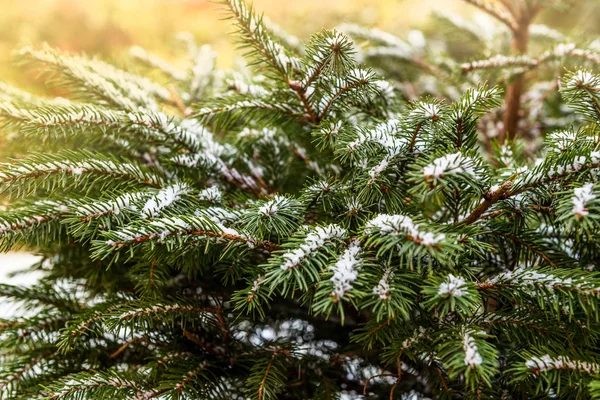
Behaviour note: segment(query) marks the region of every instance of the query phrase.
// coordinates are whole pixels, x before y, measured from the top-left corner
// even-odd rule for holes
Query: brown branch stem
[[[469,225],[475,222],[480,219],[483,214],[495,203],[505,197],[507,193],[512,189],[513,183],[511,180],[508,180],[495,190],[489,192],[484,195],[483,200],[471,213],[468,217],[461,222],[462,225]]]

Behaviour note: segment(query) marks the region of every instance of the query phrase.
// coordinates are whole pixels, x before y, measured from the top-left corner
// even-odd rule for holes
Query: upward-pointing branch
[[[502,0],[497,3],[502,3],[503,9],[493,6],[489,1],[483,0],[465,0],[466,2],[479,8],[491,15],[509,27],[512,33],[511,48],[511,54],[514,56],[523,55],[527,53],[529,41],[529,28],[534,18],[540,10],[541,5],[536,2],[530,5],[526,4],[520,0],[515,1],[511,0]],[[521,75],[511,82],[506,88],[505,101],[505,110],[503,118],[503,126],[502,130],[498,136],[498,143],[503,144],[508,134],[516,136],[520,117],[519,114],[521,110],[521,98],[525,85],[525,78]]]
[[[483,0],[463,0],[466,2],[473,5],[478,8],[482,10],[488,14],[492,16],[504,24],[513,31],[515,31],[518,29],[518,25],[510,11],[508,11],[495,7],[487,1]],[[505,4],[504,0],[502,3]]]

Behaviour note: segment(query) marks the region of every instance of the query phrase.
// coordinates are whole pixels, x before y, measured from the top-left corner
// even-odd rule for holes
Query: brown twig
[[[390,373],[381,373],[383,374],[378,374],[370,377],[366,380],[363,386],[363,395],[366,395],[367,393],[367,388],[370,381],[381,377],[394,377],[397,375]]]
[[[146,342],[147,344],[147,340],[143,338],[133,338],[125,343],[109,356],[110,360],[115,358],[125,350],[132,344],[138,342]]]
[[[441,381],[444,388],[447,393],[451,393],[451,391],[446,382],[440,369],[436,367],[435,369]]]
[[[497,189],[489,192],[484,195],[483,200],[471,213],[471,214],[460,223],[463,225],[469,225],[479,220],[482,215],[495,203],[500,200],[504,198],[508,192],[512,189],[513,183],[510,179],[504,183]]]
[[[179,95],[176,90],[171,84],[167,89],[169,91],[171,98],[172,103],[174,104],[183,115],[187,115],[188,111],[187,112],[188,109]]]
[[[342,95],[347,92],[357,87],[371,83],[370,80],[363,79],[358,81],[357,81],[339,89],[331,98],[325,106],[321,113],[317,118],[317,123],[319,122],[326,116],[334,102]]]
[[[393,395],[395,391],[401,380],[402,374],[402,368],[401,370],[402,363],[398,357],[396,361],[397,363],[397,378],[395,382],[390,391],[390,395],[389,400],[393,400]]]
[[[318,124],[318,118],[315,112],[306,95],[307,86],[302,85],[302,83],[298,81],[295,81],[288,79],[288,85],[297,95],[301,101],[304,108],[307,114],[308,118],[307,118],[310,122],[314,124]]]
[[[263,399],[264,389],[270,370],[274,361],[278,354],[276,351],[272,356],[268,363],[266,368],[265,373],[261,381],[258,391],[258,400],[262,400]]]
[[[416,140],[422,126],[422,122],[420,122],[416,127],[411,139],[408,150],[412,155],[416,141]]]
[[[522,74],[507,86],[505,96],[505,110],[503,120],[503,128],[498,137],[499,143],[503,144],[508,134],[516,136],[520,117],[521,98],[525,85],[525,77]],[[537,13],[539,9],[538,7],[519,8],[522,10],[516,18],[517,24],[512,33],[511,48],[512,55],[526,54],[528,49],[529,37],[529,28],[533,19]]]
[[[530,5],[525,5],[509,0],[502,0],[498,3],[504,7],[500,9],[483,0],[465,0],[466,2],[479,8],[503,23],[510,28],[512,34],[511,45],[511,55],[521,55],[527,53],[529,41],[529,28],[534,18],[540,10],[541,6],[537,3]],[[505,94],[505,109],[503,119],[503,127],[498,136],[498,143],[503,144],[508,134],[516,136],[520,117],[521,98],[526,83],[524,75],[521,74],[508,84]]]

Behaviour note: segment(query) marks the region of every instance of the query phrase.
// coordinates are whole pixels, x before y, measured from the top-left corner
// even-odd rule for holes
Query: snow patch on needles
[[[335,264],[329,268],[334,274],[330,280],[332,282],[334,289],[331,295],[338,299],[343,298],[346,292],[352,289],[352,284],[357,278],[362,259],[359,255],[361,250],[360,243],[358,240],[354,240],[339,258]]]
[[[573,75],[567,84],[567,87],[572,88],[576,88],[584,86],[595,86],[599,82],[592,73],[588,71],[583,70],[579,70]]]
[[[568,150],[577,140],[577,136],[576,132],[571,131],[567,130],[554,132],[548,135],[548,137],[551,146],[555,152],[560,153]]]
[[[435,118],[439,115],[440,111],[439,107],[438,105],[434,103],[430,103],[422,102],[423,111],[425,115],[431,118]]]
[[[594,374],[600,372],[600,366],[597,364],[579,360],[572,360],[564,356],[553,357],[547,354],[540,357],[533,357],[527,360],[525,364],[527,368],[541,372],[553,370],[563,370],[565,369],[581,371],[585,372],[589,374]]]
[[[266,202],[260,207],[258,209],[259,214],[264,217],[268,217],[277,213],[281,208],[285,208],[290,204],[291,200],[285,196],[277,195],[271,199]]]
[[[156,217],[161,211],[175,202],[180,199],[182,195],[189,193],[192,189],[186,184],[177,183],[171,186],[161,189],[158,194],[146,202],[142,210],[142,215],[146,218]]]
[[[35,206],[44,208],[47,210],[39,210],[39,214],[37,215],[24,216],[21,218],[6,220],[4,216],[0,216],[0,236],[7,234],[13,233],[21,229],[24,229],[28,227],[38,225],[49,221],[69,211],[71,209],[65,203],[49,200],[35,202]]]
[[[248,301],[252,300],[256,294],[256,293],[260,288],[264,280],[264,276],[260,275],[255,279],[254,280],[252,286],[249,292]]]
[[[535,168],[528,170],[524,174],[520,175],[518,183],[530,185],[537,183],[542,183],[545,181],[563,176],[570,173],[579,171],[587,167],[600,163],[600,151],[594,151],[590,153],[589,158],[586,156],[576,156],[571,164],[561,165],[554,167],[546,168],[545,164],[541,162],[535,166]]]
[[[334,223],[325,227],[316,227],[313,231],[308,234],[299,248],[287,252],[282,255],[282,258],[286,261],[279,267],[283,270],[290,270],[296,267],[312,253],[319,250],[322,247],[328,242],[335,239],[342,239],[346,236],[347,231]]]
[[[391,234],[395,235],[402,234],[406,235],[411,240],[418,244],[426,246],[433,246],[445,239],[445,235],[441,233],[437,235],[431,232],[425,232],[420,230],[419,224],[415,223],[410,217],[402,215],[396,215],[380,214],[375,218],[368,222],[365,227],[365,231],[372,233],[377,231],[381,234]]]
[[[593,183],[586,183],[583,187],[575,188],[573,192],[574,194],[571,200],[573,207],[572,212],[580,219],[585,216],[589,214],[587,207],[588,203],[593,200],[597,197],[593,191]]]
[[[241,211],[233,209],[229,209],[221,207],[207,207],[209,208],[197,209],[194,213],[194,215],[200,217],[205,217],[218,224],[238,222],[240,218],[243,214]]]
[[[402,351],[406,350],[410,348],[415,344],[419,343],[422,338],[425,338],[429,331],[425,328],[419,325],[418,329],[414,330],[413,334],[402,342]]]
[[[123,319],[127,320],[136,317],[147,315],[153,313],[166,313],[171,311],[176,312],[190,312],[195,310],[194,306],[174,304],[170,305],[165,305],[159,304],[151,307],[142,308],[138,308],[127,311],[119,315],[119,319]]]
[[[368,171],[368,176],[369,174],[370,178],[367,184],[369,186],[373,184],[381,175],[388,167],[390,163],[390,160],[386,157]]]
[[[471,331],[466,331],[464,334],[462,347],[465,354],[464,361],[465,365],[474,368],[482,364],[483,360],[481,355],[478,350],[474,337],[472,336],[473,332]]]
[[[454,276],[453,274],[449,274],[446,280],[440,284],[438,291],[438,295],[444,297],[448,296],[451,297],[461,297],[466,293],[467,287],[466,281],[462,277],[458,276]]]
[[[391,290],[389,282],[393,275],[392,268],[386,270],[386,271],[380,280],[377,286],[373,288],[373,293],[377,295],[380,300],[387,301],[391,296]]]
[[[223,195],[221,189],[217,186],[211,186],[211,187],[201,190],[198,196],[199,201],[200,200],[214,202],[219,202],[222,198]]]
[[[370,142],[377,143],[383,146],[389,154],[394,154],[398,152],[395,149],[399,150],[403,145],[405,141],[402,139],[396,136],[399,132],[399,119],[390,119],[381,123],[380,123],[373,127],[359,131],[356,139],[348,144],[348,150],[351,152],[355,150],[366,143]]]
[[[559,289],[575,289],[583,293],[595,293],[598,289],[591,286],[582,279],[570,278],[563,278],[550,273],[541,272],[533,269],[520,266],[514,270],[502,273],[491,278],[483,284],[492,284],[490,285],[502,284],[519,285],[533,287],[543,287],[549,291],[553,291]]]
[[[76,215],[83,217],[91,217],[109,214],[117,215],[126,210],[134,210],[138,209],[136,203],[149,196],[149,192],[145,191],[139,191],[141,192],[126,193],[111,200],[91,203],[92,204],[82,204],[75,209]]]
[[[204,209],[195,216],[174,216],[154,219],[141,226],[134,226],[126,227],[119,231],[111,231],[110,239],[105,242],[110,247],[129,245],[148,240],[157,240],[161,241],[172,236],[192,235],[216,238],[223,238],[240,242],[245,242],[248,247],[254,247],[257,241],[223,224],[224,220],[230,217],[229,213],[225,209],[220,210],[216,208]],[[236,216],[231,212],[231,217]]]
[[[475,175],[475,173],[472,160],[458,152],[457,153],[449,154],[436,159],[430,164],[424,167],[423,174],[426,178],[432,178],[437,179],[450,174],[460,174]]]

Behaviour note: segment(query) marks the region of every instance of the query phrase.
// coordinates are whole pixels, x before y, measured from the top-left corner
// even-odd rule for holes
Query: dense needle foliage
[[[93,58],[59,52],[47,47],[27,47],[15,52],[19,65],[32,69],[69,98],[41,98],[0,83],[0,121],[15,158],[0,169],[0,185],[9,205],[0,215],[0,248],[5,251],[24,247],[40,255],[41,282],[29,287],[0,285],[0,295],[20,307],[17,317],[0,321],[0,399],[142,399],[529,398],[600,398],[599,310],[600,276],[595,270],[600,252],[600,85],[598,43],[573,43],[553,29],[530,24],[547,1],[468,1],[500,21],[484,32],[455,16],[437,15],[440,30],[447,33],[446,43],[412,32],[408,42],[384,32],[348,25],[314,34],[306,44],[262,19],[241,0],[223,1],[250,66],[217,71],[213,50],[181,35],[188,52],[187,68],[172,64],[138,47],[131,50],[140,67],[157,70],[153,80]],[[512,55],[498,55],[508,42]],[[529,43],[539,55],[525,54]],[[456,49],[456,38],[470,45]]]

